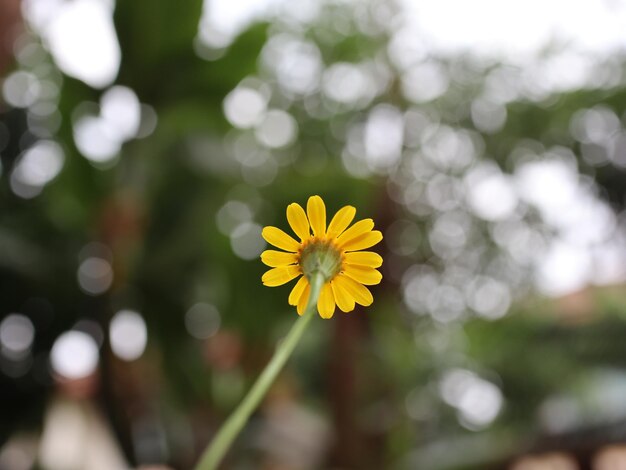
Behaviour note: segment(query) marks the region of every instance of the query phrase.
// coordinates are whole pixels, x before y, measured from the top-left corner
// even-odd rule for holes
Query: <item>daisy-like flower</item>
[[[297,307],[298,314],[302,315],[307,305],[311,289],[310,282],[314,274],[321,273],[325,279],[317,303],[318,312],[322,318],[332,318],[336,306],[344,312],[352,311],[357,303],[367,307],[373,303],[373,296],[366,286],[379,284],[383,276],[376,268],[382,265],[382,257],[375,252],[361,251],[371,247],[382,240],[382,233],[374,228],[373,219],[360,220],[348,228],[355,216],[356,208],[347,205],[338,211],[327,227],[326,210],[323,200],[318,196],[312,196],[308,199],[306,213],[298,203],[292,203],[287,208],[287,220],[300,241],[297,241],[279,228],[268,226],[263,229],[262,236],[269,243],[285,251],[267,250],[261,254],[262,261],[272,268],[262,276],[263,285],[272,287],[282,285],[300,276],[288,298],[289,304]]]

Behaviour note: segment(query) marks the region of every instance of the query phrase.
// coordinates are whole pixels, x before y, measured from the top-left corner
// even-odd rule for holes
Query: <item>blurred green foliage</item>
[[[264,268],[248,245],[242,258],[234,248],[236,219],[228,234],[218,227],[230,201],[247,206],[249,229],[271,224],[286,229],[284,213],[287,204],[321,193],[331,214],[346,203],[358,207],[358,217],[373,217],[386,235],[384,283],[374,290],[374,307],[315,325],[280,384],[290,400],[320,416],[332,431],[319,459],[323,468],[497,468],[552,431],[545,413],[552,399],[566,397],[576,410],[567,425],[578,429],[611,421],[610,409],[594,421],[599,372],[624,378],[624,298],[621,292],[583,291],[581,320],[559,301],[542,299],[533,288],[533,265],[516,260],[494,236],[496,222],[477,215],[467,202],[466,174],[486,162],[512,177],[521,163],[511,156],[521,147],[533,149],[537,161],[556,146],[572,151],[577,176],[615,214],[618,237],[624,201],[624,168],[609,159],[598,166],[584,159],[582,145],[571,133],[573,114],[600,104],[620,114],[626,107],[623,82],[571,91],[551,91],[537,98],[520,95],[503,104],[506,122],[493,130],[479,129],[471,110],[499,63],[484,64],[470,57],[428,57],[446,73],[449,84],[442,95],[416,103],[407,96],[405,71],[387,53],[395,29],[378,21],[377,2],[360,2],[356,9],[334,4],[307,25],[279,18],[250,26],[213,60],[202,59],[194,51],[203,2],[118,1],[113,16],[123,58],[116,84],[129,87],[159,118],[154,133],[125,143],[117,159],[106,165],[91,164],[74,145],[75,111],[87,101],[95,105],[103,92],[60,73],[47,53],[44,62],[59,83],[58,111],[63,118],[59,129],[48,137],[61,143],[66,156],[61,174],[35,197],[25,199],[11,190],[11,173],[23,151],[38,138],[27,124],[28,110],[3,107],[0,118],[10,137],[1,155],[0,198],[0,318],[17,311],[31,319],[36,332],[28,371],[20,374],[0,373],[0,442],[24,428],[41,429],[44,406],[57,389],[48,365],[48,354],[56,338],[83,319],[93,320],[106,333],[110,319],[120,308],[139,310],[148,324],[148,351],[134,364],[123,363],[113,355],[107,340],[101,345],[100,388],[95,398],[108,413],[130,462],[142,463],[131,437],[136,409],[161,421],[171,452],[153,455],[154,459],[181,468],[189,467],[209,436],[264,365],[276,341],[295,317],[287,302],[288,288],[265,289],[259,281]],[[300,93],[285,87],[263,57],[270,41],[281,34],[317,49],[322,68],[338,62],[367,65],[375,92],[351,103],[338,103],[324,95],[322,78],[314,89]],[[252,77],[269,90],[269,107],[285,111],[297,121],[297,138],[287,145],[264,149],[253,129],[236,129],[224,114],[224,97]],[[428,267],[440,293],[444,314],[457,308],[445,303],[483,276],[503,283],[512,303],[505,317],[481,315],[465,301],[459,311],[445,320],[423,306],[411,306],[411,268]],[[496,388],[502,399],[492,419],[472,422],[442,395],[444,377],[455,369],[465,371]],[[388,105],[406,119],[401,151],[388,167],[358,153],[371,151],[353,141],[380,105]],[[77,280],[82,250],[94,241],[109,247],[114,275],[112,287],[98,296],[80,290]],[[198,301],[214,305],[221,314],[219,334],[203,341],[191,337],[185,326],[185,313]],[[465,241],[459,251],[437,249],[436,228],[441,216],[452,213],[469,222]],[[535,206],[520,200],[510,219],[527,225],[547,244],[558,234]],[[264,420],[260,416],[231,458],[232,468],[273,451],[254,443]],[[428,157],[427,126],[434,135],[444,127],[461,140],[460,149],[444,145],[440,162]],[[440,190],[453,206],[437,205],[429,195],[437,179],[452,184]],[[192,437],[178,445],[172,418],[184,423]],[[450,154],[472,150],[468,163],[444,163]],[[256,167],[241,162],[247,152],[265,159]],[[423,124],[412,126],[408,113],[418,113]],[[394,237],[398,220],[409,230]],[[611,418],[624,419],[626,410],[620,409]],[[29,31],[29,41],[39,43],[36,32]],[[490,397],[477,397],[477,410]],[[254,179],[268,170],[271,177]],[[16,61],[15,70],[29,67]]]

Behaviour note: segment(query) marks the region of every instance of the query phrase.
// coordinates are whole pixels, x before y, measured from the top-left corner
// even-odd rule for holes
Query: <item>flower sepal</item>
[[[314,240],[306,245],[303,249],[301,254],[300,261],[303,273],[310,282],[315,274],[318,273],[322,275],[325,282],[329,282],[340,272],[342,260],[339,250],[330,243]]]

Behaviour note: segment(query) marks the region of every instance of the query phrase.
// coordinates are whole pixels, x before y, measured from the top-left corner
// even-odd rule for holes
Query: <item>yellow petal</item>
[[[262,277],[262,281],[264,285],[272,287],[278,286],[286,283],[290,281],[299,275],[301,271],[299,266],[294,265],[290,266],[277,267],[270,270],[264,273]]]
[[[354,251],[366,249],[371,247],[381,241],[383,237],[380,231],[375,230],[370,232],[365,233],[345,243],[341,248],[345,251]]]
[[[376,268],[381,266],[383,261],[382,257],[378,253],[372,252],[360,251],[358,252],[352,252],[344,254],[344,263],[351,265],[367,266],[371,267]]]
[[[352,296],[357,303],[364,306],[370,306],[373,302],[373,297],[370,291],[365,287],[344,274],[340,274],[332,281],[338,284],[338,286],[345,290],[348,294]]]
[[[380,283],[382,276],[380,272],[373,268],[366,266],[350,265],[346,265],[343,272],[348,276],[358,282],[365,285],[375,285]]]
[[[310,293],[310,284],[307,283],[307,284],[298,301],[297,308],[297,312],[300,316],[301,315],[303,314],[306,308],[308,301]]]
[[[298,303],[305,289],[308,285],[308,281],[306,276],[302,276],[295,285],[292,290],[289,296],[288,301],[289,305],[295,306],[299,304]]]
[[[355,309],[355,301],[353,297],[334,280],[331,282],[331,286],[335,299],[336,303],[340,310],[344,312],[349,312]]]
[[[335,300],[332,289],[330,283],[325,283],[322,287],[317,303],[318,311],[321,317],[325,319],[329,319],[333,316],[335,308]]]
[[[296,203],[291,203],[287,208],[287,219],[291,227],[298,237],[303,241],[307,240],[310,236],[309,222],[306,215],[304,209],[300,205]]]
[[[268,266],[273,267],[285,266],[297,263],[298,259],[298,255],[295,253],[291,253],[273,250],[265,250],[261,255],[262,262]]]
[[[371,231],[374,227],[374,223],[372,219],[365,219],[359,221],[349,228],[342,234],[337,238],[337,244],[341,247],[347,243],[363,234]]]
[[[324,203],[320,196],[315,195],[309,198],[307,204],[307,214],[314,235],[322,238],[325,234],[326,228],[326,211]]]
[[[356,209],[351,206],[345,206],[337,212],[331,221],[328,227],[327,234],[327,238],[333,238],[338,236],[345,231],[345,230],[352,221],[356,213]]]
[[[262,237],[270,244],[287,251],[292,252],[297,252],[301,245],[295,240],[290,236],[283,231],[275,227],[269,226],[263,228],[262,233]]]

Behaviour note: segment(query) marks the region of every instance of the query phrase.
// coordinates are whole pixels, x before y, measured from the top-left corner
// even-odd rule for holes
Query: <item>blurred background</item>
[[[357,218],[372,217],[386,237],[377,249],[384,257],[382,285],[374,287],[375,305],[327,321],[317,320],[225,462],[228,469],[408,469],[619,470],[626,466],[626,5],[621,1],[371,0],[188,0],[1,0],[0,11],[0,470],[104,470],[157,466],[190,469],[217,428],[242,397],[296,317],[287,303],[288,287],[268,289],[261,285],[262,225],[286,227],[285,206],[319,193],[332,213],[347,203],[358,207]]]

